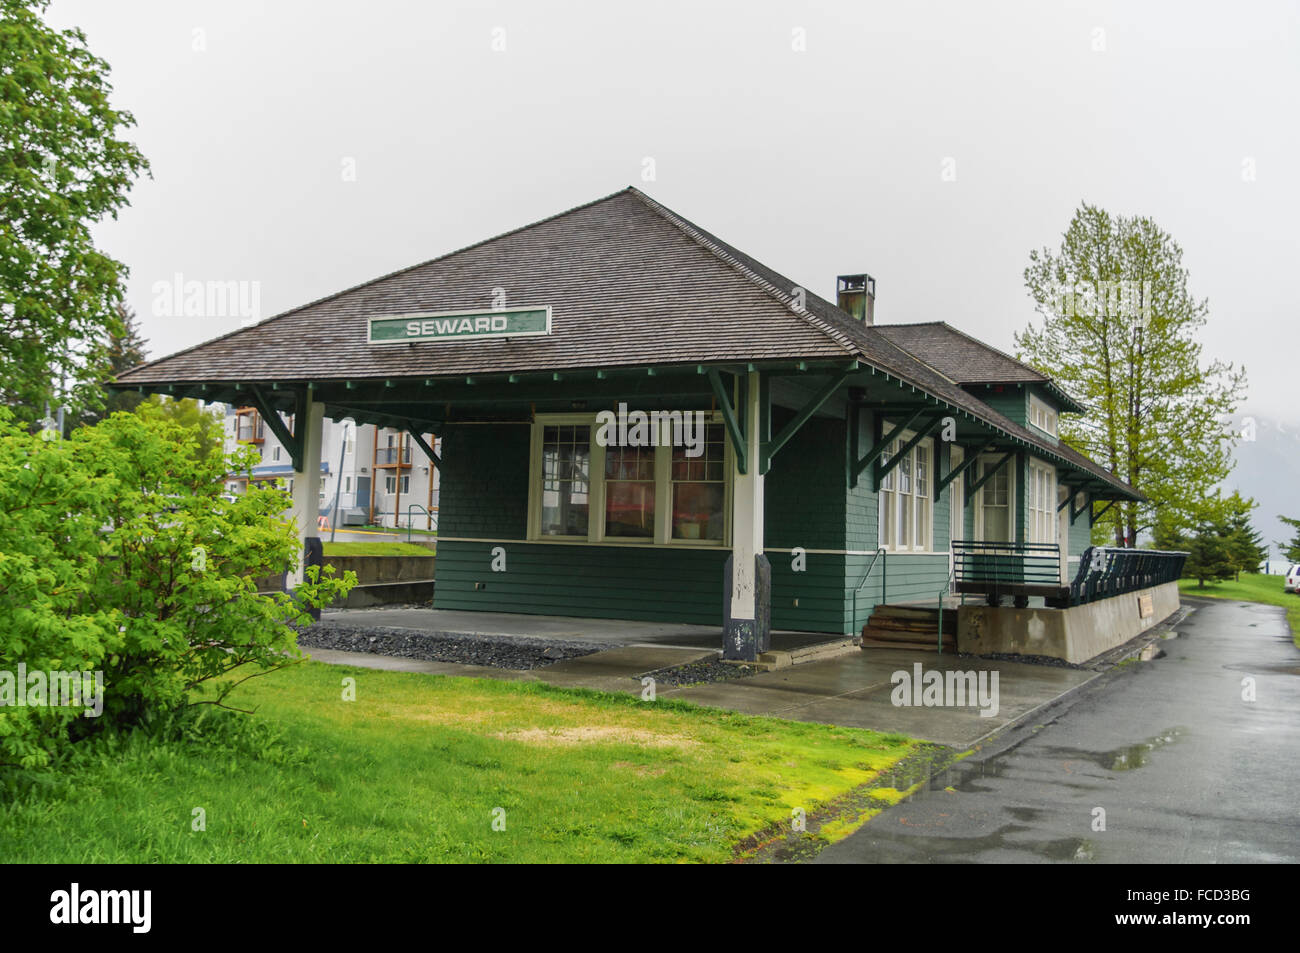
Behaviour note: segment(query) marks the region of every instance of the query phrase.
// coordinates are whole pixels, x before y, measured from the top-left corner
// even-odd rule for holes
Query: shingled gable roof
[[[602,199],[335,294],[122,373],[118,387],[249,380],[252,367],[260,381],[427,377],[649,365],[856,359],[896,377],[1051,457],[1072,463],[1128,496],[1136,492],[1093,461],[1044,439],[992,409],[941,372],[824,299],[804,289],[802,311],[795,304],[797,285],[631,187]],[[489,307],[494,287],[506,290],[508,306],[551,305],[552,334],[545,336],[385,347],[381,363],[367,340],[368,317]]]
[[[1067,410],[1086,413],[1086,408],[1065,392],[1049,377],[1032,367],[944,322],[876,325],[880,333],[944,375],[963,385],[1024,383],[1039,384],[1057,396]]]

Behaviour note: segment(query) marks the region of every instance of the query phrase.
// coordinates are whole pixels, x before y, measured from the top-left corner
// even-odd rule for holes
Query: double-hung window
[[[597,439],[601,429],[592,414],[539,415],[533,429],[528,537],[532,539],[677,546],[725,545],[728,540],[727,514],[730,507],[730,451],[721,420],[705,412],[703,427],[679,428],[668,418],[646,426],[634,446],[631,440],[604,445]]]
[[[1056,542],[1057,522],[1055,513],[1057,496],[1055,469],[1032,460],[1029,466],[1028,481],[1029,526],[1030,542],[1051,544]]]
[[[1012,463],[1008,461],[1003,463],[999,470],[985,482],[979,491],[979,505],[977,512],[979,523],[977,530],[978,538],[990,541],[1015,542],[1011,516],[1012,510]],[[1001,455],[992,455],[981,458],[978,465],[981,479],[1001,461]]]
[[[932,549],[932,517],[933,513],[931,460],[932,450],[931,440],[923,440],[905,454],[881,482],[880,493],[879,544],[893,551],[928,551]],[[905,437],[889,442],[881,457],[882,466],[892,462],[900,447],[909,438]]]

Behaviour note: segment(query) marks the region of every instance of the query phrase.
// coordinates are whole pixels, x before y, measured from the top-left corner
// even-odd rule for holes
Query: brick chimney
[[[837,276],[837,303],[840,308],[856,319],[869,326],[874,323],[875,280],[867,274]]]

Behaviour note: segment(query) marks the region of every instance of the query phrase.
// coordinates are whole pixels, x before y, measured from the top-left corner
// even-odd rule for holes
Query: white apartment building
[[[319,510],[324,526],[375,526],[437,530],[439,479],[437,467],[404,431],[370,425],[357,426],[351,419],[324,421],[320,466],[321,480]],[[252,481],[284,479],[291,493],[294,471],[290,456],[255,408],[226,405],[225,445],[228,452],[241,442],[255,448],[263,458],[252,470]],[[244,475],[229,474],[226,486],[231,494],[243,493],[249,481]],[[442,442],[433,434],[423,436],[440,456]],[[292,431],[292,415],[280,415]]]

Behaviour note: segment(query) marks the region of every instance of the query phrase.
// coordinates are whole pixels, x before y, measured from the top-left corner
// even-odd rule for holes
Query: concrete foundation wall
[[[1177,583],[1166,584],[1066,609],[1021,609],[1001,607],[963,606],[958,611],[958,651],[975,654],[1017,654],[1055,657],[1074,663],[1081,663],[1134,638],[1146,629],[1174,613],[1180,605]],[[1140,612],[1143,596],[1151,599],[1151,614],[1145,617]]]
[[[356,575],[359,585],[430,580],[435,578],[436,555],[424,556],[326,556],[324,562],[335,567],[338,576],[351,569]]]

